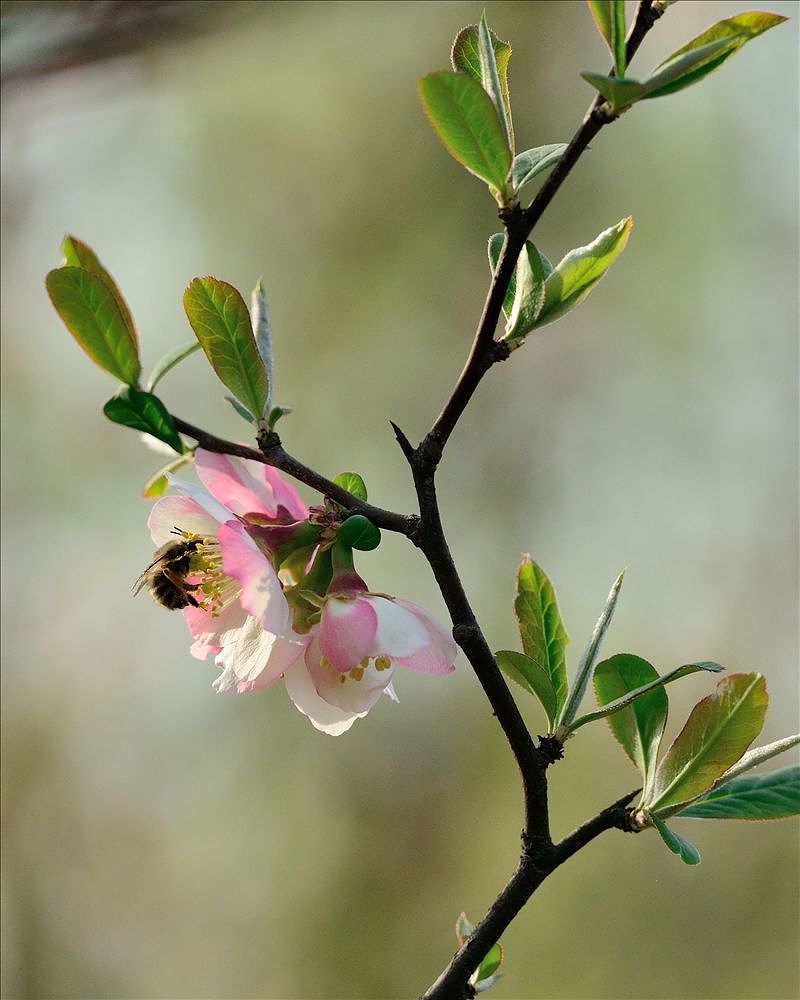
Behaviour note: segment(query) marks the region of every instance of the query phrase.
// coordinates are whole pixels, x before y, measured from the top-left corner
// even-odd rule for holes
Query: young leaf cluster
[[[699,81],[718,68],[748,41],[786,20],[784,16],[762,11],[749,11],[718,22],[672,53],[656,67],[652,73],[641,81],[625,76],[625,62],[618,60],[616,49],[618,42],[618,23],[621,16],[624,30],[624,0],[587,0],[601,32],[615,56],[615,73],[611,75],[585,71],[580,75],[597,90],[607,102],[612,113],[616,115],[623,113],[639,101],[661,97],[677,92]]]
[[[710,660],[688,663],[660,675],[646,659],[630,653],[618,653],[598,663],[599,649],[611,622],[624,575],[617,578],[580,660],[572,684],[568,682],[564,651],[568,639],[560,616],[554,589],[543,569],[526,555],[518,568],[515,608],[523,651],[501,650],[495,654],[499,669],[540,702],[547,718],[550,734],[560,745],[586,724],[606,718],[612,732],[642,776],[643,788],[634,821],[638,829],[655,826],[669,846],[690,865],[699,862],[699,852],[667,827],[664,821],[672,815],[706,818],[773,819],[800,812],[797,769],[790,768],[761,779],[738,777],[744,772],[800,742],[800,737],[791,737],[755,751],[744,753],[762,729],[768,701],[764,678],[759,673],[735,674],[721,679],[715,691],[696,705],[682,731],[659,762],[658,755],[668,715],[667,684],[698,672],[718,673],[724,668]],[[578,716],[589,681],[593,681],[599,708]]]

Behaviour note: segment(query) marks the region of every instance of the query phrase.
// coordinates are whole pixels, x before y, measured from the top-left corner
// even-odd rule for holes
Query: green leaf
[[[267,377],[268,397],[263,415],[269,418],[269,413],[272,409],[271,401],[274,388],[274,360],[271,325],[265,291],[260,278],[251,294],[252,326],[257,350],[263,364]]]
[[[169,371],[200,348],[200,342],[194,341],[179,346],[166,353],[158,362],[149,376],[146,386],[147,391],[151,391],[156,387],[158,383]]]
[[[479,54],[481,69],[481,85],[490,97],[495,108],[499,120],[504,130],[505,136],[509,149],[513,152],[513,134],[510,121],[510,111],[507,107],[506,101],[508,96],[507,81],[504,80],[505,90],[500,80],[491,31],[490,31],[484,9],[478,28]]]
[[[600,32],[607,43],[614,60],[616,77],[623,77],[626,66],[625,24],[624,0],[587,0],[589,7]]]
[[[649,800],[642,803],[643,807],[655,812],[688,799],[705,790],[741,757],[761,730],[768,702],[765,682],[762,674],[732,674],[719,682],[715,692],[698,703],[692,711],[687,722],[672,744],[657,770]]]
[[[645,790],[648,786],[655,768],[658,750],[666,722],[668,710],[667,694],[661,688],[657,688],[641,696],[632,704],[609,716],[608,722],[612,732],[629,758],[642,774]],[[658,674],[654,667],[643,658],[630,654],[617,654],[597,664],[593,679],[597,700],[601,706],[612,705],[622,697],[658,679]]]
[[[499,258],[504,238],[503,234],[494,234],[490,239],[488,245],[489,264],[493,275],[496,271]],[[513,308],[516,291],[516,267],[504,298],[503,309],[506,319],[510,316]],[[542,273],[545,279],[553,272],[553,266],[546,256],[538,250],[542,268]]]
[[[478,967],[472,978],[475,983],[479,983],[494,975],[501,964],[503,959],[503,954],[502,947],[499,943],[495,943],[491,948]]]
[[[506,180],[511,165],[512,155],[492,101],[479,83],[466,74],[455,72],[435,72],[422,77],[419,83],[419,91],[424,107],[433,127],[450,153],[471,172],[485,181],[498,192],[498,199],[504,202],[506,194]]]
[[[122,386],[118,393],[105,403],[103,411],[107,418],[114,422],[149,434],[166,443],[182,456],[184,452],[184,447],[175,427],[171,416],[162,402],[158,397],[130,386]]]
[[[193,461],[193,453],[189,452],[169,463],[162,468],[149,479],[143,488],[142,495],[144,499],[154,499],[163,495],[168,487],[169,483],[167,477],[167,473],[174,473],[180,469]]]
[[[247,307],[239,292],[230,284],[212,277],[194,278],[184,293],[184,307],[190,323],[213,369],[222,382],[245,407],[258,418],[263,416],[268,394],[267,372],[258,353]]]
[[[522,187],[541,173],[555,165],[561,158],[568,145],[564,143],[556,143],[530,149],[515,156],[511,168],[511,178],[513,190],[518,193]]]
[[[554,589],[544,570],[526,554],[519,567],[517,574],[517,591],[514,604],[524,653],[534,661],[550,680],[555,694],[557,715],[567,695],[567,681],[564,651],[569,640],[561,619]]]
[[[467,74],[484,87],[480,48],[479,25],[471,24],[462,29],[455,38],[451,52],[451,62],[453,69]],[[508,66],[512,50],[510,45],[489,29],[489,34],[492,44],[496,69],[502,95],[510,149],[514,149],[514,135],[511,115],[510,100],[507,78]]]
[[[746,39],[734,35],[713,40],[697,48],[687,50],[662,64],[656,71],[641,82],[645,92],[641,99],[650,99],[667,95],[678,91],[698,81],[722,64]]]
[[[114,297],[123,320],[134,344],[138,348],[138,343],[136,329],[132,316],[122,294],[111,275],[103,266],[91,248],[73,236],[67,235],[63,240],[61,248],[65,265],[79,267],[97,276],[102,280]]]
[[[293,413],[292,408],[283,406],[273,406],[268,415],[268,425],[270,429],[273,429],[279,420],[284,416]]]
[[[672,53],[658,66],[645,83],[650,91],[648,97],[661,96],[689,85],[719,66],[746,42],[786,20],[785,16],[762,11],[748,11],[718,22]],[[681,66],[681,70],[667,89],[653,89],[660,72],[672,66],[683,56],[699,49],[703,50],[703,59],[688,66],[685,62]],[[712,43],[731,43],[716,50],[705,48]]]
[[[541,257],[536,247],[527,240],[525,246],[519,257],[515,270],[515,293],[511,314],[508,318],[504,339],[514,346],[519,346],[526,335],[534,328],[545,301],[545,281]]]
[[[338,533],[338,540],[353,549],[364,551],[374,550],[380,544],[381,536],[380,530],[364,515],[357,514],[349,517],[342,524]]]
[[[229,404],[238,415],[247,422],[251,424],[256,424],[256,419],[253,414],[237,400],[232,396],[227,395],[223,397],[225,402]]]
[[[495,234],[489,238],[488,248],[488,252],[491,271],[493,276],[496,271],[499,258],[504,240],[504,234]],[[508,288],[504,297],[503,311],[507,319],[510,316],[514,303],[516,284],[516,267],[515,271],[512,275]]]
[[[569,732],[569,727],[576,715],[592,673],[599,652],[600,646],[613,616],[624,575],[623,570],[616,579],[608,595],[604,609],[596,624],[589,642],[582,655],[573,686],[557,720],[559,725],[557,735],[560,740]]]
[[[125,322],[113,293],[100,277],[82,268],[71,266],[65,266],[49,272],[45,280],[48,293],[58,314],[78,343],[94,362],[117,379],[130,385],[136,385],[141,371],[136,342]]]
[[[719,672],[723,669],[719,664],[707,661],[684,665],[662,676],[645,660],[633,654],[624,653],[613,656],[597,665],[594,675],[594,684],[600,710],[589,713],[576,720],[569,728],[570,733],[590,722],[606,717],[614,734],[629,757],[642,773],[646,794],[653,776],[659,746],[667,716],[668,700],[663,688],[666,684],[699,671]]]
[[[626,245],[632,226],[632,219],[628,217],[603,232],[589,245],[577,248],[569,252],[546,279],[545,288],[545,301],[535,325],[539,328],[555,320],[569,311],[582,301],[602,278]]]
[[[351,471],[339,474],[332,481],[358,498],[366,502],[368,498],[367,491],[364,481],[358,473]]]
[[[773,742],[766,745],[748,750],[735,764],[714,780],[710,788],[702,790],[694,796],[659,811],[660,815],[665,819],[674,814],[680,813],[687,807],[700,800],[705,798],[708,794],[748,771],[764,763],[768,760],[800,744],[800,733]]]
[[[695,865],[699,863],[701,859],[699,851],[692,844],[676,833],[668,828],[657,816],[651,816],[653,824],[661,836],[664,842],[672,852],[678,854],[683,862],[689,865]]]
[[[716,819],[762,820],[783,818],[800,814],[800,766],[795,765],[764,775],[746,775],[733,779],[674,815],[682,817]]]
[[[558,709],[556,693],[551,677],[540,663],[523,653],[511,650],[500,650],[495,653],[495,659],[503,673],[539,700],[546,714],[551,732],[554,726]]]
[[[645,89],[642,83],[634,79],[617,77],[583,70],[579,75],[598,91],[609,103],[614,114],[620,114],[644,96]]]

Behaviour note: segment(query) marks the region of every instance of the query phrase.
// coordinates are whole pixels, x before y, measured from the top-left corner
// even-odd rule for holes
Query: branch
[[[544,880],[566,860],[606,830],[612,829],[631,830],[627,807],[638,791],[627,794],[585,823],[558,844],[545,849],[526,842],[518,867],[471,935],[436,981],[423,996],[421,1000],[467,1000],[474,995],[469,984],[469,978],[486,955]]]
[[[172,415],[176,429],[194,439],[200,447],[210,451],[240,457],[274,467],[338,503],[350,512],[362,514],[378,527],[403,534],[415,542],[418,520],[417,516],[397,513],[374,506],[362,500],[300,462],[284,450],[276,433],[271,432],[265,436],[261,450],[220,438]]]
[[[509,352],[505,343],[494,341],[494,334],[518,257],[535,226],[591,141],[603,127],[617,118],[610,113],[602,96],[597,94],[562,157],[551,172],[526,211],[517,206],[501,215],[505,226],[505,237],[496,271],[490,286],[469,356],[450,396],[419,449],[421,457],[431,468],[435,468],[441,459],[443,448],[484,375],[495,363],[508,357]],[[653,0],[640,0],[626,43],[627,62],[631,60],[647,33],[663,13],[662,7],[653,7]]]

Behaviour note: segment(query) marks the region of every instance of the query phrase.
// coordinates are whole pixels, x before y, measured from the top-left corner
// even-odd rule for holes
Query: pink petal
[[[435,674],[443,674],[451,672],[455,669],[455,660],[457,656],[458,648],[450,632],[446,629],[422,607],[412,602],[396,598],[394,603],[415,617],[428,631],[428,643],[424,648],[407,655],[394,655],[394,659],[413,670]]]
[[[215,536],[219,523],[213,518],[194,500],[185,496],[168,496],[155,501],[148,517],[148,525],[154,545],[160,546],[171,540],[180,540],[172,532],[175,527],[191,532],[200,536]]]
[[[370,653],[378,623],[377,615],[371,606],[369,600],[358,598],[353,599],[331,598],[325,604],[322,611],[319,638],[319,645],[322,654],[336,670],[344,672],[359,664],[362,659]]]
[[[229,521],[218,529],[217,536],[220,544],[224,573],[241,585],[240,604],[259,621],[263,630],[276,634],[286,632],[290,622],[289,608],[280,583],[270,560],[257,546],[249,536],[243,524],[237,521]]]
[[[383,654],[393,658],[410,655],[427,646],[431,640],[431,632],[426,623],[396,600],[371,595],[364,600],[369,602],[377,617],[377,628],[372,649],[370,655],[375,656]]]
[[[196,643],[222,648],[235,642],[248,617],[247,613],[238,600],[233,600],[217,616],[201,608],[186,607],[183,612],[185,620]]]
[[[284,506],[295,519],[304,520],[307,516],[307,510],[295,488],[283,479],[276,470],[259,462],[197,449],[195,460],[197,472],[202,482],[213,496],[235,514],[242,516],[248,513],[260,513],[271,518],[278,516],[278,506]]]
[[[205,660],[209,654],[215,655],[220,652],[221,647],[207,644],[200,640],[196,640],[190,647],[190,655],[201,660]]]

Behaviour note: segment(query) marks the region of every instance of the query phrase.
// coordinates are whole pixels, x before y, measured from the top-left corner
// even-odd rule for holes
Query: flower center
[[[339,677],[339,683],[344,684],[348,678],[357,682],[363,679],[364,673],[370,664],[370,657],[365,656],[359,663],[345,672],[340,672]],[[378,672],[391,668],[391,658],[385,655],[379,655],[372,660],[373,664]],[[324,669],[332,669],[332,665],[325,657],[321,657],[320,664]]]

